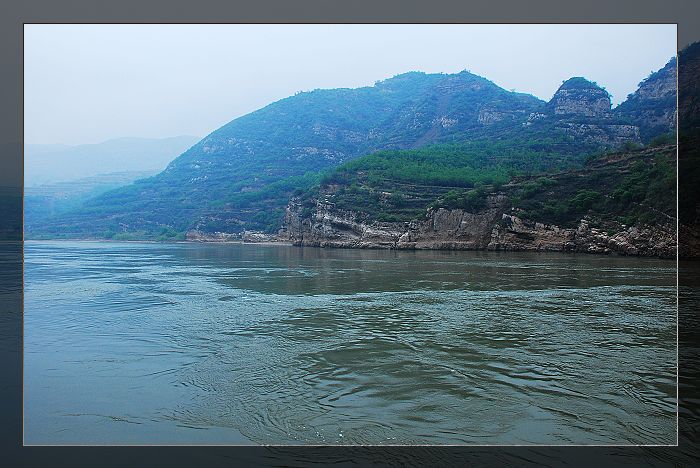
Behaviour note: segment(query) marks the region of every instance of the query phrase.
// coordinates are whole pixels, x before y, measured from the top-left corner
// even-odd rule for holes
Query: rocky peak
[[[674,57],[661,69],[653,73],[639,84],[639,89],[627,98],[631,99],[662,99],[671,96],[675,99],[676,89],[676,58]]]
[[[650,74],[646,79],[639,83],[638,89],[628,96],[627,100],[619,105],[613,112],[614,115],[631,123],[640,128],[642,139],[645,143],[660,134],[674,130],[676,125],[676,109],[677,73],[676,60],[674,56],[663,68]]]
[[[556,115],[571,115],[591,117],[604,117],[609,114],[611,106],[610,95],[602,88],[596,84],[581,77],[573,77],[563,82],[548,104],[552,112]]]

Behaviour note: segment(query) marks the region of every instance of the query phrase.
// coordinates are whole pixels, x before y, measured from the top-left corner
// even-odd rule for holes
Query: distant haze
[[[75,144],[96,143],[123,136],[158,138],[180,135],[205,135],[229,121],[299,91],[318,88],[361,87],[409,70],[454,73],[465,69],[489,79],[504,88],[529,93],[548,101],[562,81],[573,76],[584,76],[611,91],[614,105],[624,100],[650,72],[661,68],[676,52],[676,25],[71,25],[25,25],[24,49],[25,143]]]
[[[98,175],[125,171],[147,173],[156,173],[164,169],[168,163],[198,141],[199,137],[189,136],[180,136],[163,139],[131,138],[121,138],[107,141],[99,144],[77,145],[73,146],[63,145],[37,145],[29,144],[24,146],[25,166],[25,186],[73,180]]]

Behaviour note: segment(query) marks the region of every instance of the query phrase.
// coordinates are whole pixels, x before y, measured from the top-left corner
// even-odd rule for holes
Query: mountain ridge
[[[295,190],[304,189],[317,183],[322,172],[374,151],[416,149],[435,144],[460,144],[483,141],[498,141],[516,146],[528,141],[550,146],[577,165],[586,154],[616,147],[625,142],[642,143],[639,127],[631,123],[631,118],[644,119],[632,109],[626,115],[611,109],[609,95],[598,91],[597,85],[581,78],[563,85],[548,103],[528,94],[508,91],[485,78],[464,71],[456,74],[432,74],[409,72],[381,81],[370,87],[319,90],[297,93],[230,122],[209,134],[174,160],[158,175],[101,195],[89,201],[81,208],[32,226],[30,234],[81,236],[88,232],[109,237],[123,233],[146,237],[165,231],[179,233],[180,238],[187,231],[240,233],[246,231],[273,231],[281,226],[287,201]]]

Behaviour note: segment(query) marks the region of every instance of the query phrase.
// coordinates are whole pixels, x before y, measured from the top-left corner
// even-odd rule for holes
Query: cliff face
[[[566,229],[553,225],[525,221],[510,213],[507,197],[499,193],[489,195],[485,209],[475,213],[459,209],[450,210],[444,209],[428,210],[424,219],[394,223],[361,221],[359,213],[333,210],[332,206],[319,203],[311,217],[303,218],[301,206],[294,201],[288,206],[285,218],[286,229],[281,237],[299,246],[350,248],[433,249],[528,251],[554,251],[647,256],[666,258],[674,258],[676,254],[676,240],[675,225],[653,226],[644,225],[625,227],[612,234],[591,226],[587,219],[581,219],[576,229]]]
[[[596,84],[581,77],[574,77],[563,83],[546,106],[549,114],[544,116],[554,121],[556,129],[578,141],[602,147],[615,148],[626,142],[641,143],[640,127],[634,124],[631,120],[620,123],[618,119],[614,119],[611,110],[611,102],[609,93]]]
[[[641,139],[639,127],[632,125],[625,125],[608,123],[608,124],[595,123],[569,122],[564,121],[557,123],[556,128],[566,134],[580,141],[590,144],[608,148],[615,148],[620,146],[626,142],[640,143]]]
[[[441,209],[428,211],[424,219],[407,222],[369,222],[360,220],[360,213],[333,209],[332,205],[319,203],[311,218],[304,218],[299,204],[293,200],[288,207],[285,215],[286,234],[291,242],[296,245],[328,247],[379,248],[425,249],[480,249],[489,243],[494,223],[498,221],[505,201],[504,197],[497,195],[488,198],[486,209],[478,213],[471,213],[461,210],[449,210]]]
[[[674,57],[660,70],[652,74],[639,84],[638,90],[629,95],[626,101],[619,105],[613,112],[614,117],[625,121],[638,127],[643,142],[647,142],[659,133],[675,131],[677,120],[676,102],[677,84],[677,73],[676,60]]]
[[[549,106],[555,115],[573,115],[591,117],[606,117],[610,114],[611,103],[609,95],[606,91],[597,85],[581,77],[574,77],[564,82],[557,91],[549,103]]]

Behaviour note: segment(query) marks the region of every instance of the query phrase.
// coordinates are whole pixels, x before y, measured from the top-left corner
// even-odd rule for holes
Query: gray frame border
[[[554,0],[495,0],[474,4],[450,0],[435,0],[429,4],[416,0],[333,2],[326,0],[261,0],[250,5],[216,0],[201,0],[195,3],[179,0],[122,1],[98,5],[88,0],[26,0],[2,7],[0,34],[0,51],[3,67],[0,101],[5,104],[0,115],[0,186],[22,188],[22,114],[17,119],[17,112],[22,110],[22,51],[20,45],[24,23],[349,23],[677,23],[679,48],[700,39],[700,2],[669,0],[662,2],[651,0],[605,2],[600,0],[564,4]],[[302,465],[323,458],[326,463],[350,464],[357,460],[384,464],[428,462],[439,465],[456,463],[505,464],[551,464],[563,459],[577,466],[612,462],[616,464],[673,463],[679,451],[664,447],[642,449],[634,447],[628,449],[544,448],[496,450],[480,447],[427,448],[389,447],[373,450],[349,447],[333,447],[305,449],[285,448],[218,447],[208,450],[143,447],[138,462],[155,463],[231,462]],[[136,449],[103,447],[67,448],[58,451],[49,447],[20,448],[22,434],[14,423],[21,421],[22,402],[21,375],[21,323],[22,288],[13,295],[1,297],[6,318],[0,324],[3,341],[0,357],[7,372],[8,382],[2,386],[0,402],[6,422],[1,428],[3,445],[10,460],[33,463],[64,462],[69,466],[98,463],[105,466],[119,466],[136,461],[129,454]],[[17,251],[19,258],[18,276],[3,277],[3,282],[21,285],[21,244]],[[679,312],[679,323],[688,311]]]

